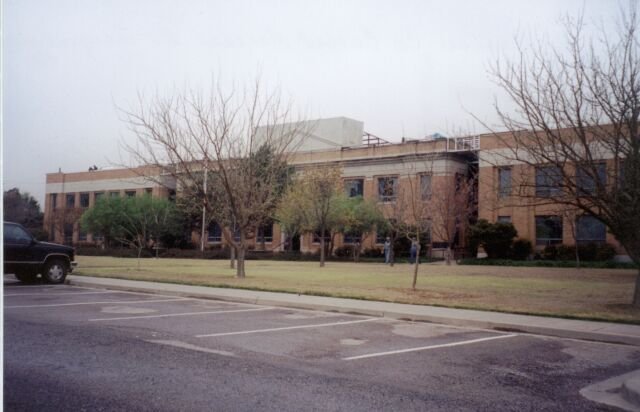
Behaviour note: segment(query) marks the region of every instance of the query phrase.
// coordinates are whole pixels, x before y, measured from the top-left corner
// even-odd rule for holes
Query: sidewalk
[[[67,283],[73,285],[162,294],[277,306],[339,312],[437,323],[450,325],[518,332],[613,343],[619,343],[640,346],[640,325],[634,325],[511,314],[504,313],[439,307],[315,296],[225,288],[218,288],[104,278],[77,276],[68,276]]]

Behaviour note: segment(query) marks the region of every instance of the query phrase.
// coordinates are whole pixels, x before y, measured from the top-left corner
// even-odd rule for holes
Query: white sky
[[[513,55],[514,35],[544,39],[553,44],[563,44],[563,31],[558,22],[566,14],[577,16],[583,10],[587,24],[602,23],[609,31],[619,14],[620,2],[604,0],[364,1],[281,1],[41,0],[3,0],[3,181],[5,190],[16,186],[44,202],[45,173],[83,171],[94,164],[101,168],[120,159],[119,143],[129,135],[116,106],[132,108],[139,92],[148,94],[206,86],[214,74],[225,82],[243,83],[255,79],[258,72],[269,87],[277,87],[311,118],[345,116],[364,121],[366,131],[390,140],[463,130],[482,131],[471,119],[470,112],[489,122],[496,121],[492,102],[501,95],[487,73],[491,63],[498,57]]]

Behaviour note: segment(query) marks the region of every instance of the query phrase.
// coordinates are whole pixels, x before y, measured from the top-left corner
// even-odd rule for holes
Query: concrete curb
[[[621,409],[627,411],[640,412],[640,395],[638,383],[640,380],[640,370],[636,370],[631,372],[602,381],[586,387],[580,390],[580,394],[591,401]]]
[[[119,290],[228,301],[255,304],[346,313],[405,320],[420,321],[457,326],[541,335],[628,345],[640,346],[640,326],[602,322],[587,321],[471,310],[349,299],[225,288],[219,288],[105,278],[69,276],[66,283],[78,286],[86,286]]]

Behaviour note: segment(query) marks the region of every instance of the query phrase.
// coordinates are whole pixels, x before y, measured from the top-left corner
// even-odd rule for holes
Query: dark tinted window
[[[536,245],[543,245],[562,244],[562,234],[563,230],[562,223],[562,218],[558,216],[535,216],[536,230]]]
[[[19,226],[15,225],[5,224],[4,227],[4,242],[14,244],[29,244],[32,239],[31,235]]]
[[[577,219],[576,226],[576,238],[579,243],[604,243],[606,240],[606,226],[599,220],[593,216],[582,216]]]
[[[561,188],[562,174],[560,168],[553,166],[536,167],[536,196],[543,197],[551,197],[561,195]]]
[[[75,207],[75,194],[67,194],[66,197],[66,206],[67,208],[71,208]]]
[[[386,202],[395,201],[397,197],[398,185],[398,178],[394,176],[389,177],[382,177],[378,178],[378,196],[380,201]]]
[[[350,179],[345,181],[345,189],[347,197],[352,197],[363,196],[363,179]]]
[[[85,208],[89,207],[89,193],[80,193],[80,206],[84,208]]]
[[[507,197],[511,195],[511,168],[499,168],[498,171],[499,183],[499,187],[498,191],[499,193],[499,197]]]

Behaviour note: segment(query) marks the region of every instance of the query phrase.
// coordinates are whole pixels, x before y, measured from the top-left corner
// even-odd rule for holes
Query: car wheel
[[[67,265],[64,261],[60,260],[52,260],[46,264],[44,269],[43,276],[45,280],[49,283],[58,284],[63,283],[67,275],[68,271]]]
[[[37,279],[37,275],[32,273],[16,273],[15,276],[18,280],[24,283],[34,283]]]

